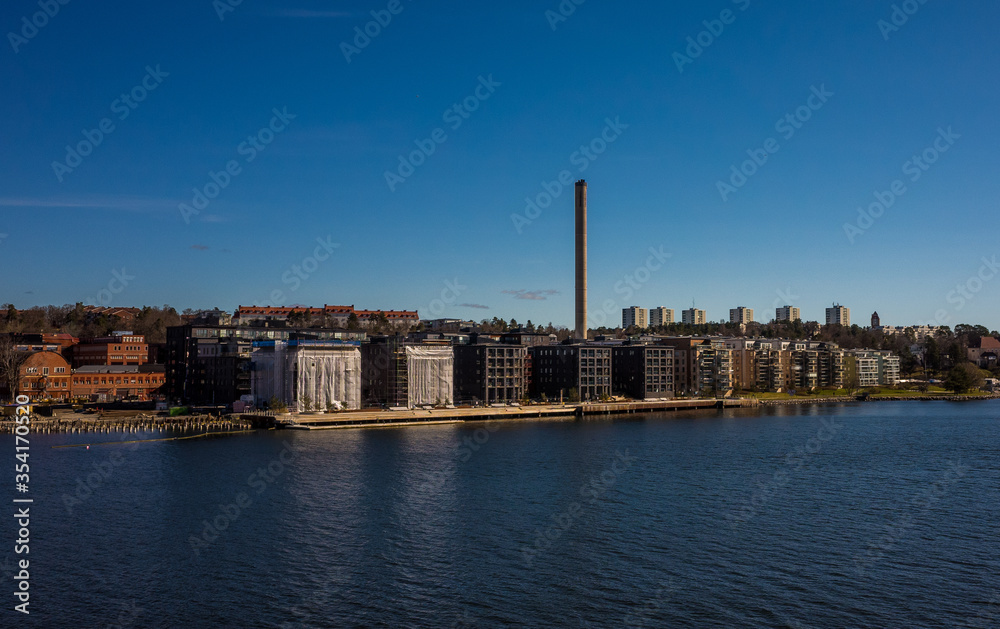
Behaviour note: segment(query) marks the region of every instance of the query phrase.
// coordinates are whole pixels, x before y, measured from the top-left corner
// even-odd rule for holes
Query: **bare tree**
[[[15,398],[20,378],[20,369],[31,353],[17,350],[13,338],[9,335],[5,335],[0,338],[0,385],[8,391],[11,401]]]

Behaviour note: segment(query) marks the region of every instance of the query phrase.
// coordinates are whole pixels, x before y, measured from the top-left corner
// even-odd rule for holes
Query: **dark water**
[[[31,615],[13,613],[14,597],[5,593],[0,626],[75,627],[871,627],[1000,627],[1000,403],[924,403],[908,402],[623,417],[618,419],[307,432],[269,432],[195,440],[65,449],[51,445],[135,438],[131,435],[38,435],[32,437]],[[17,526],[6,515],[0,558],[10,560]],[[1,437],[3,458],[13,459],[13,437]],[[3,482],[10,506],[13,472]],[[211,520],[224,530],[204,531]]]

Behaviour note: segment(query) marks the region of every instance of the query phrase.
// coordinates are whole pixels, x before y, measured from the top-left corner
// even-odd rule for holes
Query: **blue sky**
[[[805,319],[823,319],[823,308],[837,300],[862,324],[877,309],[885,324],[976,322],[1000,329],[1000,280],[990,264],[1000,253],[996,232],[1000,95],[997,87],[999,7],[987,1],[907,3],[892,31],[893,2],[610,2],[587,0],[558,22],[559,2],[454,3],[447,8],[418,0],[347,2],[246,0],[221,15],[212,0],[159,3],[69,1],[36,29],[24,26],[41,10],[38,1],[14,0],[0,8],[0,75],[7,92],[0,102],[0,235],[0,301],[22,306],[93,301],[114,305],[171,304],[179,309],[271,303],[418,309],[423,317],[506,318],[573,325],[573,186],[526,222],[511,218],[561,176],[588,179],[590,202],[590,309],[617,323],[624,306],[701,307],[716,321],[740,304],[756,309],[756,320],[770,320],[775,305],[799,305]],[[905,190],[871,223],[857,215],[897,181]],[[434,149],[400,182],[385,179],[420,144]],[[67,162],[67,146],[86,145],[106,118],[106,132],[87,157]],[[197,189],[214,193],[211,172],[225,185],[198,213],[188,212]],[[375,35],[345,56],[344,48],[366,27]],[[766,146],[777,150],[761,165],[743,163]],[[752,173],[739,188],[730,180],[733,165]],[[925,152],[936,161],[917,171],[909,161]],[[787,115],[799,116],[795,127],[776,124]],[[670,258],[650,262],[650,247]],[[119,100],[134,89],[142,103]],[[373,10],[388,24],[375,28]]]

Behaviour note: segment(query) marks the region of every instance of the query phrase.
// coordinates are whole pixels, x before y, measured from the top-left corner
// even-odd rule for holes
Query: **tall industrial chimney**
[[[575,184],[575,269],[576,273],[575,296],[575,339],[587,340],[587,182],[581,179]]]

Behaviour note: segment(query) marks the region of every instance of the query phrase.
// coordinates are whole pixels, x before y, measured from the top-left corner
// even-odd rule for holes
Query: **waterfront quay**
[[[742,399],[692,399],[686,400],[640,401],[599,403],[590,403],[484,407],[437,408],[426,409],[354,411],[331,413],[306,413],[274,415],[274,427],[279,428],[306,430],[390,426],[424,425],[480,421],[523,420],[546,418],[568,418],[618,414],[757,406],[756,400]],[[246,420],[259,415],[243,415]]]

